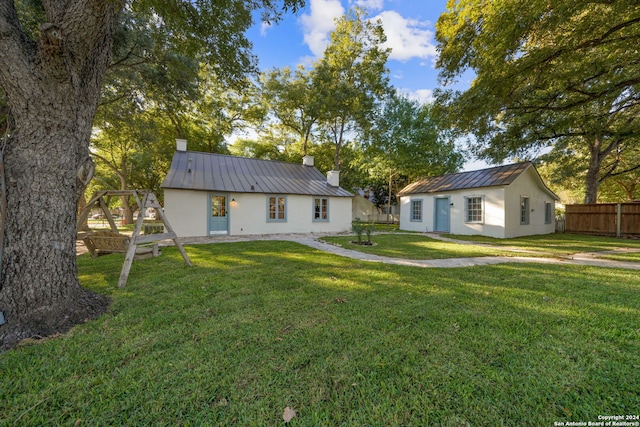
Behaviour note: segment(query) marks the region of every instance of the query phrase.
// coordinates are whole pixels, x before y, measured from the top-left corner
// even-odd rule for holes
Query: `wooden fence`
[[[571,233],[633,238],[640,238],[640,203],[608,203],[606,204],[595,204],[567,205],[566,208],[565,232]]]

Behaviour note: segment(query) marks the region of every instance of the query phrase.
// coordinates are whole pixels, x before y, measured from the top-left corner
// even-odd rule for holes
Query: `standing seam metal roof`
[[[530,167],[534,167],[534,170],[538,177],[542,186],[554,197],[559,198],[549,189],[545,185],[531,162],[523,162],[479,170],[444,175],[421,180],[408,185],[401,190],[398,194],[399,196],[412,194],[435,193],[465,189],[500,186],[505,186],[510,184]]]
[[[170,169],[162,184],[162,188],[244,193],[287,194],[310,195],[341,197],[353,197],[353,195],[342,188],[329,185],[325,176],[314,167],[285,162],[254,159],[209,153],[186,151],[175,151]]]

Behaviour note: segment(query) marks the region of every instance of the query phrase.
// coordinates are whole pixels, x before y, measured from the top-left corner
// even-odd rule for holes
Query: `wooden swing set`
[[[188,266],[193,266],[177,236],[163,212],[161,207],[154,193],[148,190],[107,190],[96,192],[78,215],[77,229],[80,230],[81,225],[85,223],[91,210],[97,208],[101,209],[110,226],[111,231],[102,231],[78,232],[77,240],[82,240],[92,257],[112,253],[126,253],[119,280],[118,287],[125,287],[133,260],[159,255],[158,242],[162,240],[172,240]],[[120,234],[106,202],[104,198],[113,196],[127,196],[134,197],[139,211],[132,236]],[[144,212],[150,208],[154,209],[156,216],[162,223],[164,232],[156,233],[148,226],[142,234],[145,216]],[[146,233],[151,230],[151,234]]]

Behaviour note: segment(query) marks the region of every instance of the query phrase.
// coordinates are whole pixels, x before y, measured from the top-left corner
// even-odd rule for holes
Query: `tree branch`
[[[21,29],[13,1],[9,0],[0,0],[0,85],[4,90],[8,100],[23,96],[25,93],[29,93],[29,79],[31,68],[31,60],[35,54],[36,46],[34,41],[29,39],[28,37]]]

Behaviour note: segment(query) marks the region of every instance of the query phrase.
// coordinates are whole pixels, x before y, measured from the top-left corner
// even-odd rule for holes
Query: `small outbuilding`
[[[466,172],[462,172],[424,179],[408,185],[398,193],[401,208],[400,217],[400,229],[409,231],[449,233],[463,235],[481,235],[499,238],[505,238],[541,234],[549,234],[555,232],[555,203],[559,198],[545,184],[531,161],[513,164]]]
[[[305,156],[302,163],[298,164],[200,152],[188,151],[184,140],[178,140],[178,147],[174,154],[170,170],[162,185],[164,192],[164,210],[178,236],[247,235],[255,234],[344,232],[350,230],[351,223],[353,195],[339,186],[339,171],[330,171],[326,178],[314,165],[313,156]]]

